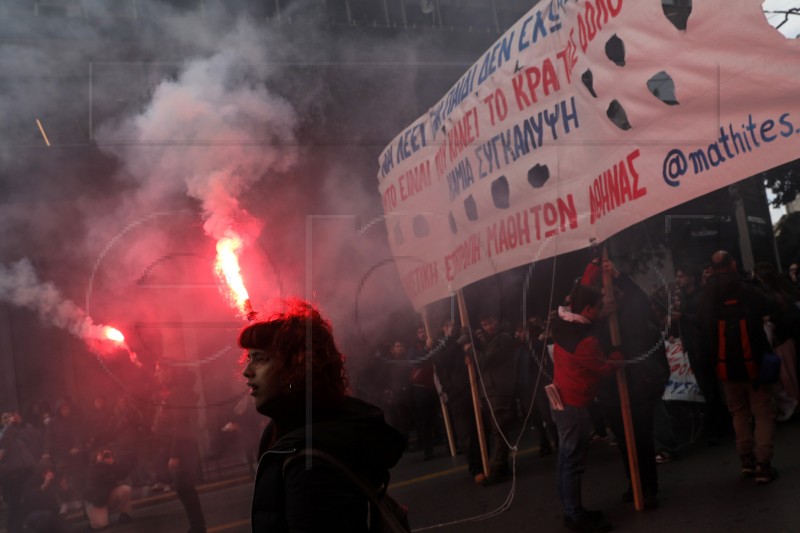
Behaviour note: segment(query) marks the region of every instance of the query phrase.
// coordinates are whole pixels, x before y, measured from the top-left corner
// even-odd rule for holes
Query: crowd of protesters
[[[109,514],[119,522],[131,521],[131,498],[134,487],[140,495],[174,490],[183,506],[192,533],[205,533],[205,521],[195,486],[203,474],[197,428],[198,397],[195,391],[195,375],[185,367],[163,360],[158,363],[153,377],[151,394],[141,396],[127,392],[109,401],[104,395],[96,394],[88,406],[81,406],[69,398],[58,399],[52,409],[47,401],[36,402],[23,412],[11,411],[3,413],[0,431],[0,487],[9,533],[25,531],[58,532],[64,529],[68,517],[77,513],[87,518],[91,529],[103,529],[111,523]],[[261,423],[249,402],[239,402],[215,434],[214,453],[206,456],[212,460],[222,454],[238,455],[253,470]]]
[[[448,430],[476,485],[487,486],[507,481],[512,474],[509,444],[526,419],[538,435],[540,456],[558,452],[556,480],[566,528],[581,531],[606,531],[611,528],[601,512],[584,509],[581,500],[581,477],[590,443],[606,441],[617,446],[627,484],[622,500],[635,500],[627,446],[631,441],[637,453],[644,509],[657,508],[658,478],[656,465],[680,458],[680,444],[672,431],[677,403],[664,394],[672,376],[666,348],[677,345],[695,384],[702,412],[703,433],[709,445],[718,445],[727,435],[734,435],[742,472],[764,485],[778,477],[772,463],[775,423],[791,419],[800,404],[796,350],[800,328],[800,289],[795,262],[784,276],[771,264],[759,262],[750,273],[741,272],[731,254],[719,250],[706,265],[676,264],[674,286],[649,293],[610,262],[592,260],[558,308],[515,325],[501,320],[505,313],[480,311],[477,328],[458,327],[451,316],[417,328],[411,339],[393,337],[354,380],[352,393],[382,407],[388,423],[404,436],[409,451],[418,451],[425,462],[435,457],[435,446],[446,442]],[[34,403],[25,413],[3,412],[0,440],[0,484],[10,531],[61,531],[65,515],[83,511],[94,529],[109,525],[109,514],[117,513],[120,523],[130,519],[131,485],[160,491],[175,488],[193,532],[205,532],[205,522],[195,487],[200,469],[199,445],[192,433],[194,410],[180,408],[197,404],[192,373],[165,360],[156,371],[154,392],[150,398],[115,397],[112,402],[98,394],[86,410],[67,399],[58,400],[52,410],[47,402]],[[235,418],[221,428],[218,450],[236,447],[253,467],[259,430],[248,401],[236,406]],[[625,440],[616,370],[625,368],[634,433],[630,441]],[[769,352],[780,360],[779,373],[771,379],[763,378]]]
[[[619,449],[623,474],[629,483],[621,493],[622,501],[635,501],[616,370],[625,369],[642,502],[644,509],[658,508],[658,465],[680,458],[682,449],[702,436],[710,447],[718,445],[727,437],[734,436],[743,474],[764,485],[778,477],[772,462],[775,423],[792,419],[800,400],[795,347],[800,329],[800,297],[796,263],[783,275],[771,264],[759,262],[751,272],[742,272],[729,252],[718,251],[704,265],[676,264],[674,284],[649,292],[610,262],[590,261],[572,293],[544,319],[534,316],[515,327],[499,320],[501,313],[479,313],[479,329],[459,328],[450,317],[439,322],[430,338],[421,326],[414,340],[394,339],[367,370],[370,378],[361,393],[385,409],[387,419],[409,439],[409,451],[421,450],[423,459],[431,458],[430,415],[436,411],[434,437],[444,442],[444,415],[449,418],[455,443],[477,485],[488,486],[509,478],[509,444],[530,411],[529,426],[537,431],[541,456],[558,449],[557,486],[567,528],[580,531],[608,531],[611,527],[599,511],[587,511],[581,505],[580,482],[589,443],[606,441]],[[488,465],[482,464],[469,372],[473,366],[488,451]],[[415,395],[415,375],[426,373],[425,390],[436,390],[446,410],[439,409],[429,394],[423,405]],[[699,419],[702,431],[677,438],[676,423],[686,412]],[[557,411],[548,403],[545,387],[554,382],[565,407]],[[764,353],[775,353],[780,360],[780,372],[771,378],[763,377],[768,360]],[[667,356],[668,347],[680,357],[687,382],[674,383],[675,353]],[[669,395],[679,387],[693,386],[694,396]],[[613,287],[612,306],[604,306],[606,287]],[[609,327],[612,314],[617,325],[616,338]]]

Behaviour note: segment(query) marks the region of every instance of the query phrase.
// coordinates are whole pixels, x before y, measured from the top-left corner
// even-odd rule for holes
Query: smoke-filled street
[[[799,9],[789,0],[746,0],[731,8],[722,0],[324,0],[2,0],[0,15],[0,533],[94,531],[209,532],[353,530],[385,519],[403,531],[404,513],[382,490],[409,507],[408,522],[414,531],[611,531],[794,531],[800,527],[790,496],[797,485],[800,317],[800,198]]]

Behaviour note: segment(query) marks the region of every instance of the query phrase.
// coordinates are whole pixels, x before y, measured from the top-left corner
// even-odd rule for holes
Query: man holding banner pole
[[[475,331],[473,340],[477,361],[487,405],[492,418],[490,473],[483,486],[491,485],[505,481],[512,475],[509,464],[510,449],[508,440],[514,424],[514,396],[516,381],[516,370],[513,340],[509,334],[501,330],[498,319],[494,314],[484,313],[480,318],[481,329]]]
[[[490,474],[490,469],[488,455],[488,448],[485,435],[481,404],[475,370],[474,359],[469,355],[465,355],[465,362],[467,367],[474,412],[478,440],[483,468],[483,477],[476,476],[475,481],[483,485]],[[462,326],[468,334],[470,326],[466,304],[462,290],[457,290],[457,297],[459,312]],[[464,348],[467,352],[471,352],[468,344],[463,344]]]
[[[443,391],[439,375],[439,371],[434,361],[434,373],[433,377],[436,390],[438,394],[442,417],[448,443],[449,450],[452,457],[456,457],[456,447],[452,428],[451,419],[446,399],[446,395]],[[432,348],[434,339],[427,312],[423,308],[422,317],[427,342],[431,345],[427,348]],[[443,346],[438,346],[431,357],[435,357],[435,351],[441,350]]]
[[[472,398],[468,365],[469,361],[463,350],[459,330],[451,319],[447,319],[441,327],[442,335],[432,356],[443,394],[447,396],[447,406],[453,422],[458,443],[466,461],[469,473],[477,484],[482,484],[486,477],[484,470]]]
[[[581,282],[585,284],[604,287],[609,337],[606,341],[608,345],[618,347],[628,363],[623,370],[618,371],[615,380],[603,383],[598,393],[598,399],[611,429],[618,438],[618,446],[630,486],[622,495],[623,502],[634,502],[636,510],[653,509],[657,507],[658,479],[655,460],[654,423],[655,408],[669,378],[669,371],[664,344],[650,298],[632,279],[619,271],[608,258],[607,244],[603,250],[602,268],[598,259],[588,265]]]
[[[564,525],[570,530],[588,532],[602,532],[611,530],[611,526],[600,511],[589,511],[583,507],[582,498],[581,479],[585,468],[592,428],[591,416],[587,407],[593,400],[603,376],[610,375],[619,367],[613,365],[613,361],[622,361],[622,355],[616,351],[607,358],[602,348],[597,327],[603,306],[600,289],[579,284],[575,286],[570,296],[570,306],[559,308],[558,317],[553,319],[554,353],[554,381],[546,389],[551,405],[552,416],[558,431],[559,443],[556,478],[558,494],[564,513]]]

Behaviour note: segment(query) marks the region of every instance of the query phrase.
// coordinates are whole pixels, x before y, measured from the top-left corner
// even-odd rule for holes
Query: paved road
[[[631,504],[622,503],[620,497],[626,487],[621,461],[616,450],[605,443],[593,446],[584,480],[584,497],[586,507],[603,509],[618,531],[658,533],[687,532],[799,532],[800,526],[800,420],[778,426],[775,464],[782,476],[771,485],[759,486],[740,476],[732,439],[715,448],[699,443],[684,451],[683,459],[660,466],[660,507],[655,511],[636,512]],[[409,505],[411,525],[415,530],[445,533],[484,533],[488,531],[517,532],[539,532],[562,531],[561,514],[555,494],[555,456],[538,457],[535,446],[526,445],[518,456],[516,480],[488,488],[474,486],[459,457],[451,460],[440,447],[436,460],[422,462],[421,453],[406,454],[394,471],[391,492],[399,501]],[[201,497],[211,533],[244,533],[249,531],[250,481],[240,478],[233,483],[209,485]],[[138,503],[132,523],[112,526],[114,532],[174,533],[189,529],[181,508],[173,495]],[[86,521],[73,523],[73,531],[86,531]],[[478,517],[494,514],[482,520]]]
[[[659,466],[660,486],[660,507],[654,511],[636,512],[631,504],[621,502],[621,495],[627,486],[620,457],[616,449],[604,444],[593,446],[584,480],[584,504],[589,508],[604,510],[617,531],[659,533],[688,532],[800,532],[800,420],[779,425],[776,443],[775,465],[779,470],[781,477],[770,485],[760,486],[740,475],[738,458],[732,439],[712,448],[700,442],[685,451],[682,459]],[[518,458],[515,482],[486,488],[476,487],[463,470],[409,484],[400,483],[391,493],[410,506],[412,527],[419,531],[433,531],[441,533],[563,531],[561,511],[555,493],[555,456],[540,458],[534,453],[524,453]],[[484,520],[474,520],[480,516],[497,512],[505,507],[509,509]]]

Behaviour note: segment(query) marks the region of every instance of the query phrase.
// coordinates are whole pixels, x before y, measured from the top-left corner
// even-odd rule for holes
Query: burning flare
[[[121,349],[127,352],[132,363],[138,366],[142,366],[137,356],[125,342],[125,336],[116,328],[96,323],[84,310],[62,295],[58,288],[51,282],[41,280],[29,259],[25,258],[7,266],[0,263],[0,300],[31,310],[37,313],[41,321],[67,331],[84,342],[91,351],[103,358],[110,357]]]
[[[100,343],[104,343],[106,341],[110,341],[116,345],[114,349],[124,349],[128,354],[130,362],[136,366],[141,368],[142,364],[136,353],[132,351],[125,341],[125,338],[122,332],[111,326],[96,326],[100,328],[101,334],[101,338],[96,340]],[[105,355],[107,348],[96,344],[93,348],[98,355]]]
[[[106,338],[117,343],[124,343],[125,339],[124,335],[118,330],[110,326],[104,326],[104,334]]]
[[[219,239],[216,246],[217,256],[215,270],[220,277],[227,285],[229,290],[227,296],[243,316],[250,318],[253,312],[248,293],[242,278],[239,262],[239,255],[242,245],[242,240],[236,232],[228,231],[225,236]]]

